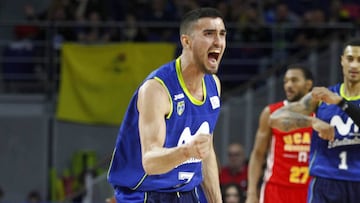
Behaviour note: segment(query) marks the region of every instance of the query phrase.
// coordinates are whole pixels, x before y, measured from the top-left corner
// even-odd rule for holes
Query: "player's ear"
[[[184,48],[190,48],[190,40],[188,35],[184,34],[182,34],[180,38],[181,38],[180,41],[181,39],[181,43],[183,47]]]
[[[307,90],[309,90],[310,91],[313,87],[313,81],[311,80],[306,80],[306,86]]]

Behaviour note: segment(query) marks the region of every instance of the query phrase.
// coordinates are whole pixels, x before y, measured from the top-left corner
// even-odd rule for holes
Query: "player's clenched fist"
[[[203,159],[207,157],[210,151],[211,142],[211,138],[209,134],[204,134],[200,133],[200,134],[195,135],[192,141],[187,144],[186,145],[187,156],[190,158],[192,158]]]
[[[323,87],[314,87],[312,91],[312,96],[314,99],[324,101],[325,103],[332,104],[338,104],[342,99],[342,97],[341,97],[328,89],[329,88]]]

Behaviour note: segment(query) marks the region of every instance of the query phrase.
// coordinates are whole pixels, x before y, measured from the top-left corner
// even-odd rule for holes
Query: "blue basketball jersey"
[[[332,142],[321,139],[316,131],[313,131],[312,142],[311,140],[310,163],[310,175],[320,177],[341,180],[360,181],[360,140],[359,127],[355,125],[352,119],[339,107],[337,105],[329,104],[323,102],[319,105],[316,116],[320,119],[331,124],[333,126],[335,126],[335,140]],[[360,104],[360,95],[355,97],[347,98],[345,97],[343,84],[338,84],[329,88],[333,92],[337,93],[349,101],[355,103],[358,107]]]
[[[137,108],[137,103],[138,89],[133,96],[119,131],[108,174],[108,180],[113,186],[130,188],[131,190],[144,191],[171,192],[177,191],[182,192],[192,190],[202,182],[202,165],[201,160],[192,158],[177,166],[172,170],[164,174],[156,175],[147,175],[144,171],[142,164],[140,140],[138,125],[139,114]],[[145,80],[154,79],[158,81],[167,89],[172,108],[170,113],[166,117],[166,135],[164,147],[169,148],[178,146],[186,143],[192,140],[193,136],[198,133],[213,133],[220,109],[220,99],[216,83],[213,75],[206,75],[203,79],[203,86],[204,100],[200,101],[194,98],[189,92],[186,87],[181,74],[180,58],[164,65],[150,74]]]

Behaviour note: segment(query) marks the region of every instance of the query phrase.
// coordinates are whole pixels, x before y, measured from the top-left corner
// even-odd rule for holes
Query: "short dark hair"
[[[192,10],[186,13],[182,18],[180,25],[180,34],[188,34],[190,29],[195,21],[199,20],[199,19],[207,17],[216,18],[218,17],[222,19],[223,21],[223,15],[217,9],[209,7],[203,7],[205,8],[200,8]]]
[[[352,38],[350,39],[344,43],[343,51],[344,53],[344,49],[345,50],[347,46],[360,46],[360,38]]]
[[[299,63],[295,64],[291,64],[287,66],[287,70],[293,69],[297,69],[303,72],[303,74],[306,80],[312,80],[312,81],[314,80],[312,72],[307,68],[305,64],[302,64]]]

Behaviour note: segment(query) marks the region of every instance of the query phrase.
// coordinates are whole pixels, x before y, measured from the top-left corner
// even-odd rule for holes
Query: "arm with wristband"
[[[346,100],[347,99],[342,98],[338,104],[337,104],[344,112],[348,114],[348,115],[354,122],[357,126],[360,126],[360,107],[356,106],[355,104],[351,102]]]

